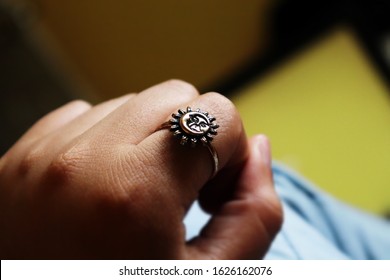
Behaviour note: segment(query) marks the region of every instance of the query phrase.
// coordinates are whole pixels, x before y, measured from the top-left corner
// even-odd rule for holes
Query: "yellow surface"
[[[258,80],[236,95],[234,101],[242,115],[249,134],[266,133],[272,141],[274,158],[288,164],[331,193],[342,199],[372,212],[381,213],[390,206],[390,94],[363,52],[358,46],[353,35],[344,28],[333,32],[315,44],[309,47],[264,78]]]
[[[246,0],[244,5],[240,0],[231,1],[219,0],[208,1],[184,0],[147,1],[139,0],[119,0],[115,1],[75,0],[58,1],[48,0],[27,0],[35,6],[39,20],[60,48],[65,56],[103,100],[129,92],[136,92],[167,79],[177,78],[189,81],[199,88],[207,87],[228,75],[261,51],[266,38],[266,15],[274,0]]]

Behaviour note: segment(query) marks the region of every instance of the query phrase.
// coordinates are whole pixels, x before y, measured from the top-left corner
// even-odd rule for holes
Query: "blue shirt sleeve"
[[[354,208],[337,200],[291,170],[279,164],[273,166],[275,184],[283,205],[285,220],[281,230],[274,241],[266,257],[268,259],[390,259],[390,225],[389,221]]]
[[[267,259],[390,259],[390,221],[369,214],[343,203],[332,197],[293,171],[279,164],[273,164],[275,186],[283,205],[284,221],[281,230],[276,237],[265,257]],[[195,203],[184,221],[187,229],[187,238],[189,239],[197,235],[201,228],[207,223],[209,216],[200,209],[197,203]]]

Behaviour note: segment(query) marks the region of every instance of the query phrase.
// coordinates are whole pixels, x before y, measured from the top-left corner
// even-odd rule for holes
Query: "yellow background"
[[[267,27],[266,15],[274,0],[254,0],[236,1],[214,0],[210,1],[184,0],[147,1],[143,0],[68,0],[64,1],[42,0],[24,0],[30,2],[36,12],[39,22],[50,33],[57,48],[61,49],[63,58],[76,69],[80,76],[85,78],[96,95],[103,99],[111,98],[129,92],[138,92],[154,84],[173,78],[177,78],[189,81],[201,89],[214,85],[218,81],[248,62],[263,49]]]
[[[317,184],[343,200],[380,214],[390,206],[390,94],[354,38],[353,33],[346,29],[340,29],[333,32],[315,44],[307,48],[265,77],[261,78],[237,94],[234,99],[244,120],[247,131],[250,135],[257,133],[266,133],[272,141],[274,158],[295,168]]]

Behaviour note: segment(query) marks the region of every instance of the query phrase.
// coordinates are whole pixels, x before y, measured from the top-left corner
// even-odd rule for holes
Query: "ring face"
[[[172,114],[173,118],[169,120],[170,129],[176,137],[180,138],[180,142],[183,146],[188,143],[194,147],[200,142],[204,145],[208,145],[213,139],[217,133],[217,128],[220,126],[215,123],[216,119],[207,112],[201,111],[199,108],[194,111],[189,107],[185,110],[179,109],[177,114]]]

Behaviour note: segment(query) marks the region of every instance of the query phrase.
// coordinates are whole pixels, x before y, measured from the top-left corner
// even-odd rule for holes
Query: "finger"
[[[56,131],[51,135],[47,138],[46,142],[48,145],[52,144],[56,146],[63,146],[89,129],[103,119],[108,115],[126,102],[136,97],[136,94],[128,94],[123,96],[103,102],[93,107],[89,110],[78,116],[71,121],[64,125],[60,131]]]
[[[167,128],[152,134],[139,144],[134,151],[138,164],[140,170],[144,170],[143,175],[148,178],[148,184],[161,193],[165,193],[167,197],[175,198],[171,202],[181,208],[184,215],[192,203],[197,197],[199,191],[210,178],[213,172],[213,159],[208,149],[200,145],[194,148],[180,145],[178,139],[177,140]],[[200,96],[196,99],[187,104],[183,104],[181,108],[189,106],[194,109],[199,108],[204,111],[215,117],[217,122],[220,126],[214,140],[211,143],[217,152],[219,159],[219,170],[226,166],[238,164],[246,159],[247,155],[247,139],[238,113],[231,101],[219,94],[215,93],[208,93]]]
[[[98,136],[100,141],[109,138],[110,145],[131,144],[137,144],[154,132],[159,125],[181,104],[190,102],[192,99],[196,98],[199,94],[193,86],[185,82],[177,80],[170,80],[145,90],[139,94],[129,102],[120,107],[103,121],[100,123],[98,128],[94,132],[94,137]]]
[[[90,104],[84,101],[80,100],[76,100],[66,104],[63,106],[53,111],[42,118],[33,125],[21,138],[18,142],[32,142],[43,137],[48,134],[58,129],[71,121],[91,108]]]
[[[69,122],[65,125],[59,130],[55,131],[49,135],[42,142],[37,144],[36,150],[42,150],[46,149],[51,146],[50,153],[54,155],[66,145],[80,135],[85,132],[107,116],[108,115],[122,105],[130,100],[130,99],[135,98],[136,94],[128,94],[123,96],[103,102],[93,107],[89,110],[78,116]]]
[[[51,112],[39,120],[23,135],[3,157],[3,163],[7,158],[7,173],[16,168],[19,162],[26,157],[26,153],[29,153],[31,147],[37,142],[49,134],[59,129],[91,108],[90,104],[84,101],[77,100],[66,104],[63,106]],[[25,169],[23,166],[26,164],[22,164],[22,173],[25,173]],[[29,162],[31,160],[25,160],[25,162]]]
[[[250,156],[242,172],[238,182],[234,198],[230,201],[224,204],[205,227],[198,237],[188,243],[188,258],[213,259],[252,259],[261,258],[267,250],[273,238],[280,227],[282,214],[279,201],[273,187],[272,173],[270,165],[271,162],[268,141],[264,136],[257,136],[251,140],[250,147]]]
[[[101,120],[124,103],[135,97],[135,94],[130,94],[118,98],[106,101],[95,106],[74,118],[66,124],[64,124],[61,128],[54,131],[32,145],[30,145],[22,163],[22,168],[24,175],[27,172],[37,174],[41,174],[53,160],[66,146]],[[33,160],[35,164],[30,164]]]

